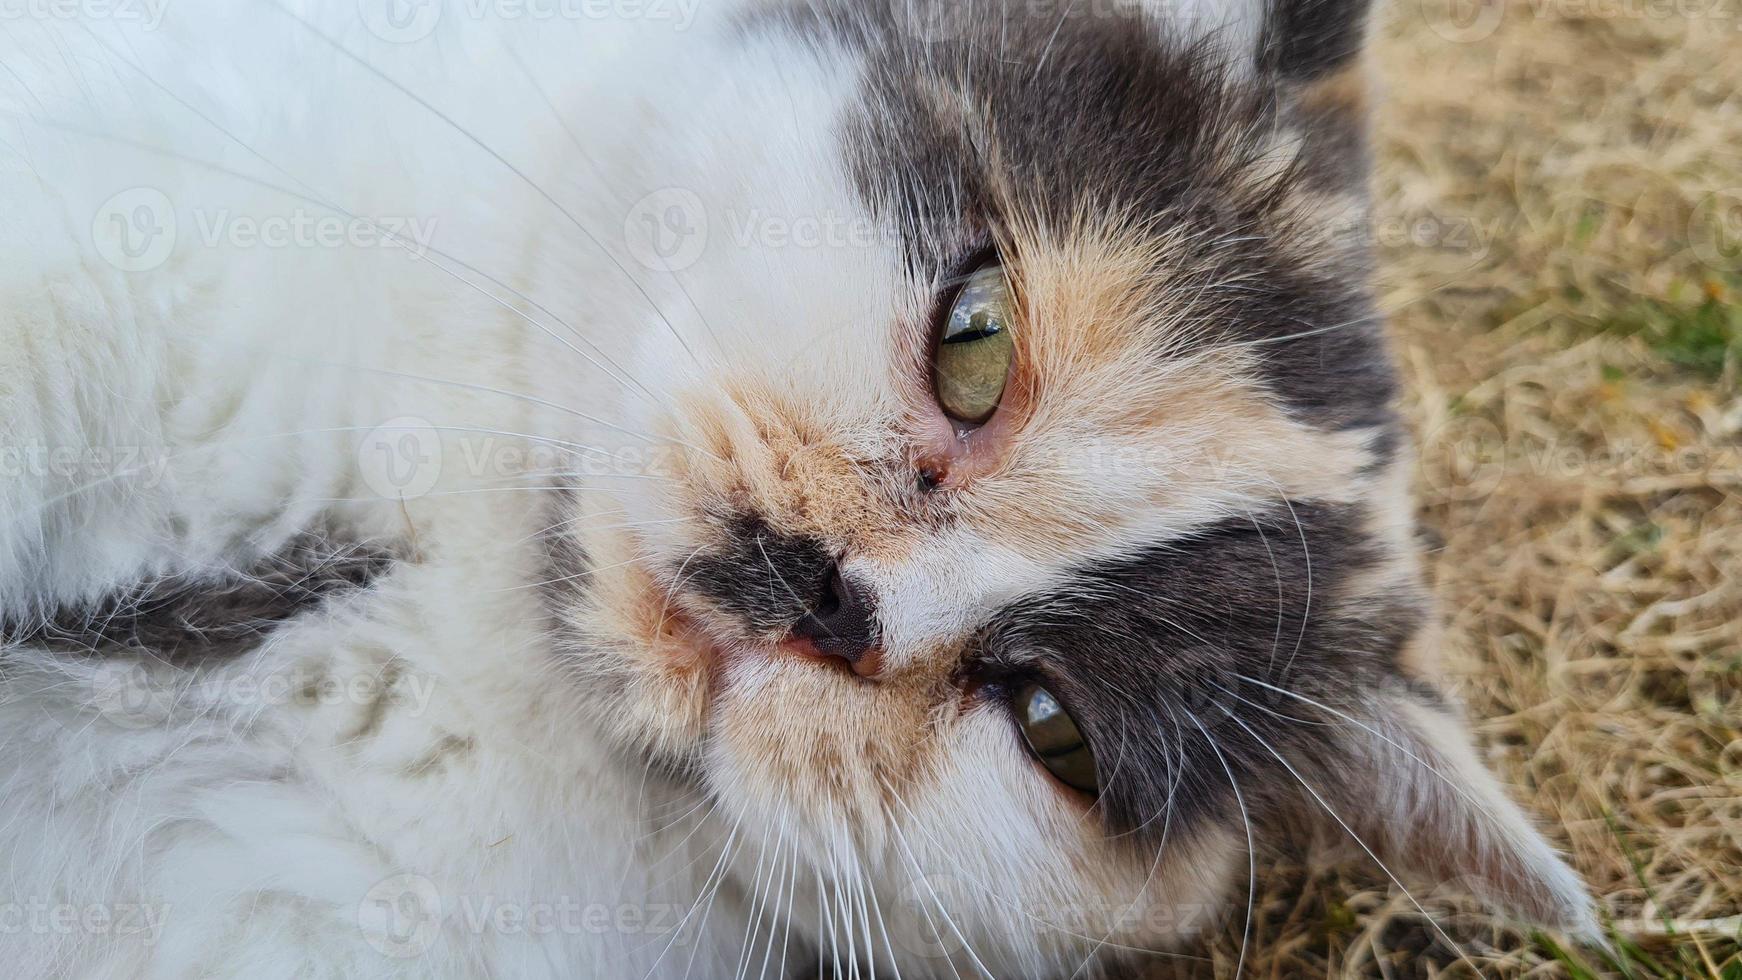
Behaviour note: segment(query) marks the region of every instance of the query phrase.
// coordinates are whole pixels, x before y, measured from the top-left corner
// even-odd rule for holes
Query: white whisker
[[[1226,759],[1221,748],[1196,716],[1187,711],[1186,716],[1200,731],[1216,756],[1227,777],[1242,818],[1249,863],[1248,893],[1240,951],[1234,976],[1236,980],[1241,976],[1250,938],[1256,889],[1256,860],[1251,821],[1243,796],[1233,772]]]
[[[1478,976],[1483,976],[1481,971],[1457,942],[1451,938],[1392,871],[1349,825],[1304,778],[1286,758],[1236,716],[1222,707],[1222,713],[1239,726],[1282,765],[1325,811],[1375,863],[1426,920],[1430,926]]]
[[[700,363],[700,359],[640,282],[616,256],[570,211],[522,170],[446,113],[360,56],[277,0],[260,0],[293,21],[365,71],[388,85],[447,125],[501,165],[553,208],[576,228],[587,241],[628,281],[694,362]]]

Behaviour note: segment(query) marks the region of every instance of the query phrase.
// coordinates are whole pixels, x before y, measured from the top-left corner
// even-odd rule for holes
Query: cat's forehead
[[[1045,329],[1076,328],[1071,349],[1101,357],[1110,374],[1144,366],[1124,357],[1140,346],[1197,355],[1213,348],[1243,355],[1273,395],[1318,424],[1379,425],[1392,392],[1365,289],[1359,87],[1337,74],[1285,90],[1272,75],[1255,75],[1257,5],[1216,4],[1179,11],[1154,3],[994,3],[937,33],[912,20],[933,8],[960,13],[961,4],[871,3],[773,4],[745,22],[747,50],[775,49],[769,69],[709,93],[686,126],[710,146],[679,181],[702,189],[710,227],[707,259],[681,269],[689,293],[705,305],[683,333],[725,335],[726,348],[763,371],[806,385],[828,379],[827,398],[873,404],[888,393],[874,390],[965,259],[996,244],[1023,283],[1071,305],[1073,315]],[[861,369],[837,379],[830,369],[844,359]],[[1138,302],[1145,315],[1116,317]],[[792,58],[795,43],[812,57]]]
[[[1358,141],[1356,107],[1322,92],[1306,98],[1239,68],[1240,34],[1193,35],[1161,29],[1151,5],[1000,4],[938,36],[915,35],[907,3],[773,5],[745,27],[749,56],[772,44],[780,70],[715,91],[689,124],[710,151],[693,154],[689,181],[706,192],[712,226],[706,255],[678,271],[684,294],[666,308],[677,327],[648,333],[649,359],[682,364],[673,337],[714,353],[687,382],[815,443],[829,442],[860,462],[901,460],[905,416],[930,382],[924,358],[937,309],[966,260],[993,247],[1002,254],[1023,300],[1018,358],[1041,393],[997,477],[979,484],[977,504],[954,513],[977,540],[1055,556],[1063,550],[1129,551],[1281,494],[1349,499],[1349,479],[1390,457],[1392,380],[1362,276],[1364,249],[1325,224],[1361,211],[1351,167],[1325,165]],[[812,509],[807,534],[839,531],[835,508]],[[850,500],[856,489],[818,484],[815,496]],[[888,554],[900,522],[875,542]],[[909,522],[915,534],[935,535],[935,524]],[[795,42],[814,57],[792,59]]]

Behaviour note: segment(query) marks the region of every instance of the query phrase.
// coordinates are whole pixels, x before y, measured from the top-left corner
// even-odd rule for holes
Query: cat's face
[[[676,187],[712,222],[708,240],[668,274],[638,269],[661,313],[643,321],[616,408],[626,427],[666,441],[660,467],[582,494],[569,530],[592,571],[561,608],[583,642],[575,656],[610,695],[608,723],[625,744],[698,786],[766,843],[765,826],[825,880],[867,884],[882,913],[835,908],[835,924],[882,918],[892,956],[921,976],[982,960],[996,976],[1067,974],[1105,936],[1116,946],[1161,947],[1241,906],[1250,833],[1269,839],[1308,819],[1347,827],[1397,872],[1458,877],[1545,921],[1583,924],[1583,891],[1481,769],[1431,681],[1430,612],[1419,581],[1393,381],[1364,282],[1360,9],[1301,0],[1269,14],[1231,9],[1226,32],[1171,35],[1139,6],[991,5],[982,18],[919,19],[946,32],[916,30],[909,3],[778,9],[743,22],[733,76],[650,136],[648,191]],[[588,510],[627,513],[613,530],[589,530]]]

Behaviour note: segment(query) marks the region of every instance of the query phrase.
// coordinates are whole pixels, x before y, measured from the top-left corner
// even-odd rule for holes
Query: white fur
[[[678,124],[644,118],[636,97],[674,104],[728,67],[717,24],[482,18],[452,3],[431,35],[401,44],[371,35],[354,4],[302,4],[297,14],[453,118],[444,121],[268,4],[186,1],[158,21],[19,19],[2,40],[0,235],[0,444],[13,454],[0,505],[0,602],[16,616],[176,570],[249,562],[325,514],[341,530],[402,540],[421,551],[367,596],[281,631],[257,652],[194,677],[153,663],[9,655],[0,710],[6,831],[0,953],[15,976],[723,976],[733,968],[745,922],[731,894],[675,932],[704,894],[718,834],[641,838],[685,809],[653,807],[638,767],[620,762],[577,715],[553,661],[529,543],[545,514],[518,471],[574,463],[574,454],[514,434],[543,432],[574,443],[609,432],[518,399],[413,377],[528,393],[620,417],[619,401],[562,320],[625,363],[644,340],[646,307],[610,281],[619,275],[556,208],[465,135],[462,126],[570,208],[636,275],[656,277],[620,245],[634,187],[603,195],[509,46],[548,90],[616,175],[653,175],[635,155],[686,137]],[[92,230],[113,194],[147,186],[174,208],[175,251],[150,269],[123,272]],[[421,228],[428,240],[364,247],[254,245],[247,227],[339,220],[346,236],[388,225]],[[444,771],[408,774],[447,739],[471,740]],[[375,450],[396,451],[403,434],[424,465],[395,475]],[[387,676],[398,692],[367,738],[356,734]],[[87,461],[85,451],[114,447],[127,458]],[[300,692],[309,677],[329,679],[319,695]]]

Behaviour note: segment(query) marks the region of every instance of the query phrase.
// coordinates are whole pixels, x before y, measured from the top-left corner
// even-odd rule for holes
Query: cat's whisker
[[[657,868],[666,861],[680,854],[689,840],[706,825],[720,809],[717,800],[683,838],[667,849],[664,856],[651,862],[650,869]],[[730,831],[723,830],[714,836],[701,852],[656,882],[656,886],[661,888],[671,883],[691,868],[723,837],[728,837],[735,832],[739,821],[735,820]]]
[[[1259,537],[1272,567],[1273,575],[1277,588],[1277,618],[1272,648],[1269,659],[1270,670],[1274,673],[1274,661],[1281,642],[1284,625],[1284,609],[1286,602],[1286,591],[1280,572],[1280,568],[1273,550],[1269,544],[1261,523],[1251,511],[1247,510],[1247,515]]]
[[[868,924],[863,922],[857,900],[857,869],[852,867],[843,867],[841,890],[847,917],[846,924],[849,937],[849,958],[851,965],[851,974],[855,979],[863,974],[874,979],[869,958],[869,950],[862,956],[860,950],[861,937],[865,934],[859,926]]]
[[[756,545],[772,577],[772,581],[778,582],[798,608],[809,608],[810,603],[799,596],[777,569],[767,551],[761,535],[759,533],[755,538]],[[825,631],[832,635],[832,631],[828,631],[825,626]]]
[[[1296,692],[1288,690],[1242,674],[1235,674],[1240,679],[1281,695],[1294,698],[1308,705],[1328,713],[1372,735],[1420,765],[1472,804],[1482,805],[1481,801],[1464,786],[1418,755],[1409,748],[1378,729],[1345,712]],[[1287,718],[1270,709],[1254,704],[1271,714]],[[1288,719],[1305,723],[1305,719]],[[1236,697],[1240,695],[1228,692]]]
[[[949,861],[957,877],[981,890],[989,901],[1002,911],[1070,938],[1080,939],[1092,943],[1102,941],[1097,937],[1077,932],[1032,912],[1006,899],[1000,889],[988,884],[965,870],[959,862],[942,850],[940,844],[923,825],[919,823],[905,802],[890,784],[884,779],[884,785],[891,798],[901,805],[917,830],[925,836],[926,842],[939,849],[945,860]],[[1118,950],[1185,959],[1202,959],[1186,954],[1109,942],[1103,942],[1106,947]],[[892,820],[891,827],[900,839],[906,839],[900,831],[900,820]]]
[[[791,850],[786,846],[787,840],[789,805],[783,804],[777,821],[776,848],[775,860],[770,872],[770,899],[759,912],[755,913],[752,921],[759,927],[765,917],[770,922],[763,945],[764,953],[757,975],[759,979],[765,976],[779,924],[780,904],[785,895],[786,883],[779,875],[791,861]],[[747,979],[749,966],[755,952],[755,944],[747,935],[747,941],[738,977]]]
[[[831,886],[841,925],[841,934],[846,938],[846,961],[848,965],[848,980],[857,980],[859,969],[853,909],[845,894],[846,885],[839,860],[839,848],[830,846],[829,863]],[[837,970],[841,959],[837,954]]]
[[[763,870],[768,856],[767,847],[769,836],[774,831],[774,823],[765,823],[756,865],[752,872],[749,908],[739,954],[735,962],[733,980],[744,980],[744,974],[751,951],[751,937],[760,919],[760,906],[763,898],[764,882]]]
[[[632,286],[692,360],[700,365],[700,359],[643,285],[611,250],[565,206],[521,169],[444,111],[360,56],[277,0],[260,0],[296,23],[372,76],[380,80],[434,116],[501,165],[568,221]]]
[[[711,811],[719,802],[710,795],[704,794],[694,803],[687,810],[673,819],[632,839],[631,844],[638,845],[658,837],[662,837],[697,812],[705,807]],[[681,848],[689,839],[688,834],[675,845],[674,851]],[[705,817],[700,819],[690,833],[693,835],[705,821]],[[684,805],[685,801],[680,800],[673,803],[672,808]]]
[[[1283,670],[1284,677],[1290,671],[1299,655],[1309,628],[1312,606],[1314,582],[1312,558],[1305,530],[1298,513],[1289,497],[1282,487],[1271,480],[1271,484],[1289,512],[1301,544],[1305,583],[1300,628],[1291,654]]]
[[[902,980],[902,975],[899,964],[899,958],[894,950],[886,919],[878,895],[877,882],[868,882],[866,888],[872,908],[875,913],[877,924],[890,965],[895,975],[895,980]]]
[[[622,522],[615,524],[599,524],[583,523],[587,517],[599,517],[598,513],[581,517],[564,519],[542,528],[514,542],[516,544],[522,544],[560,532],[573,530],[588,533],[595,533],[618,530],[628,530],[685,524],[692,523],[689,518],[652,519],[648,520]],[[622,563],[611,567],[621,567]]]
[[[1044,67],[1060,34],[1064,27],[1071,12],[1070,5],[1065,5],[1051,35],[1043,48],[1029,77],[1031,83],[1037,78]]]
[[[826,961],[838,944],[832,906],[829,903],[821,866],[816,866],[813,870],[818,897],[819,932],[818,941],[818,976],[822,977]],[[838,968],[834,972],[838,980],[839,974]],[[826,935],[828,942],[822,941]]]
[[[723,871],[718,880],[708,892],[706,906],[698,926],[698,939],[706,926],[720,891],[731,876],[730,867],[732,862],[728,862],[727,868]],[[683,975],[683,980],[688,980],[694,969],[696,958],[704,945],[700,940],[692,944]],[[735,853],[732,860],[736,859]]]
[[[777,977],[785,977],[787,957],[790,949],[792,924],[795,915],[801,858],[797,836],[792,834],[789,846],[791,853],[787,905],[782,928],[781,957],[776,972]]]
[[[869,902],[866,897],[866,880],[862,864],[855,852],[852,871],[856,902],[863,928],[862,933],[867,962],[866,971],[869,977],[875,980],[877,974],[875,949]]]
[[[1249,871],[1248,892],[1240,951],[1234,976],[1235,980],[1241,976],[1250,941],[1256,888],[1256,857],[1250,816],[1237,780],[1220,746],[1198,718],[1189,711],[1185,711],[1186,716],[1198,729],[1216,756],[1227,777],[1241,815],[1248,854]]]
[[[431,245],[407,244],[395,234],[366,217],[319,197],[312,187],[188,103],[118,52],[104,40],[87,29],[86,33],[109,49],[112,54],[189,111],[268,166],[303,188],[305,194],[197,158],[107,135],[67,130],[93,138],[112,138],[149,152],[164,154],[303,201],[362,223],[390,245],[406,251],[415,260],[425,263],[497,304],[538,329],[640,396],[655,401],[653,394],[574,327],[528,296],[488,274]],[[553,332],[548,326],[475,283],[438,262],[429,259],[428,254],[437,255],[481,277],[555,320],[582,342],[592,347],[610,364],[609,368]],[[551,403],[542,403],[566,411],[574,411]]]
[[[345,365],[332,362],[317,362],[346,369],[502,396],[554,410],[569,416],[582,419],[649,444],[676,446],[696,452],[719,462],[725,462],[719,455],[693,443],[673,437],[653,436],[553,401],[522,393],[480,384],[451,379],[441,379],[388,369],[356,365]]]
[[[776,979],[787,976],[786,963],[791,949],[793,920],[796,912],[798,892],[802,882],[801,869],[805,862],[798,836],[792,833],[790,808],[783,816],[782,834],[787,853],[786,878],[783,889],[784,907],[776,910],[778,915],[772,918],[769,933],[769,942],[759,974],[759,980],[767,976],[769,964],[774,962],[772,954],[778,932],[780,957],[774,968]]]
[[[900,850],[912,866],[914,881],[924,887],[926,893],[937,907],[938,911],[977,969],[989,980],[999,980],[982,962],[934,889],[909,845],[899,819],[890,822],[890,827]],[[911,816],[911,812],[894,789],[886,785],[886,791]],[[954,957],[950,956],[950,962],[954,970]]]
[[[1087,970],[1101,950],[1109,946],[1113,934],[1138,907],[1148,893],[1150,887],[1163,862],[1171,829],[1175,797],[1184,773],[1184,755],[1181,749],[1179,763],[1173,766],[1172,779],[1162,809],[1163,819],[1162,830],[1155,849],[1155,856],[1144,881],[1126,908],[1095,943],[1068,980],[1073,980]],[[1169,706],[1167,710],[1174,727],[1176,745],[1183,745],[1183,734],[1179,726],[1177,716]],[[1152,823],[1156,816],[1151,814],[1133,834]]]
[[[937,919],[933,916],[929,905],[923,899],[916,903],[919,911],[925,918],[934,938],[942,939],[944,933],[939,929]],[[900,817],[885,808],[884,812],[886,821],[890,828],[892,835],[900,841],[902,833],[899,823]],[[920,876],[903,864],[903,870],[908,878],[910,885],[918,885]],[[957,980],[961,980],[961,974],[952,955],[945,960]],[[893,796],[895,790],[891,787],[886,787],[886,792]]]
[[[571,128],[531,69],[521,58],[512,45],[504,44],[503,48],[527,78],[529,83],[571,142],[593,170],[600,183],[604,183],[604,175]],[[672,281],[697,316],[698,321],[708,333],[717,351],[724,352],[725,348],[713,326],[682,280],[681,274],[675,270],[668,273]]]
[[[1385,309],[1331,324],[1288,335],[1255,339],[1225,346],[1229,349],[1263,346],[1304,339],[1367,323],[1374,323],[1391,316],[1417,303],[1437,295],[1443,289],[1460,281],[1462,277],[1454,277],[1422,291],[1410,299]]]
[[[759,979],[766,975],[781,922],[781,903],[786,899],[791,880],[790,868],[797,856],[790,844],[791,804],[783,804],[776,825],[776,863],[771,867],[770,878],[771,896],[758,917],[758,924],[767,921],[766,935],[762,938],[763,955],[756,974]],[[745,964],[747,978],[750,960],[747,956]],[[750,956],[754,956],[754,945],[749,950]]]
[[[599,573],[638,564],[641,559],[635,558],[600,566],[591,566],[580,572],[487,591],[482,594],[504,594],[546,588],[586,580]]]
[[[1172,619],[1162,615],[1159,611],[1151,609],[1148,613],[1163,624],[1178,631],[1208,648],[1214,646],[1209,640],[1195,631]],[[1127,585],[1118,582],[1106,581],[1096,585],[1125,592],[1147,601],[1148,597],[1141,592]],[[1080,591],[1089,592],[1085,587]]]
[[[401,244],[410,254],[506,310],[598,369],[625,390],[653,404],[658,404],[657,397],[641,382],[622,369],[598,347],[585,339],[576,328],[527,295],[431,246],[422,246],[421,251],[442,257],[480,276],[553,320],[596,350],[612,366],[608,368],[592,356],[557,334],[546,324],[462,275],[420,254],[418,249]]]
[[[605,184],[604,173],[585,144],[580,139],[539,80],[514,45],[504,42],[501,47],[526,77],[530,86],[538,95],[579,156],[593,172],[594,176],[601,184]],[[614,189],[607,188],[608,193]]]
[[[544,478],[554,480],[567,478],[584,479],[628,479],[662,481],[665,477],[651,474],[553,468],[549,469],[517,471],[498,478],[503,481],[518,479]],[[580,484],[565,484],[553,488],[560,490],[597,490],[602,488]],[[550,489],[550,488],[530,488],[526,489]]]
[[[642,980],[651,980],[664,958],[683,935],[684,930],[699,909],[705,902],[706,910],[697,926],[695,947],[699,949],[701,934],[719,887],[726,879],[730,862],[736,853],[736,841],[742,821],[741,814],[734,822],[718,859],[697,893],[696,904],[692,904]],[[693,947],[691,963],[696,952]]]
[[[1130,733],[1129,725],[1122,721],[1119,730],[1119,749],[1105,780],[1106,785],[1111,785],[1116,782],[1126,760]],[[1079,825],[1086,825],[1098,820],[1101,809],[1101,802],[1098,798],[1091,807],[1085,809],[1078,821]]]
[[[1424,918],[1435,932],[1477,976],[1485,976],[1464,950],[1442,927],[1376,853],[1328,803],[1323,797],[1296,769],[1287,759],[1266,740],[1226,708],[1220,708],[1223,714],[1240,727],[1260,746],[1276,759],[1319,805],[1377,865],[1390,881],[1397,887]]]
[[[821,869],[828,889],[827,901],[828,917],[829,955],[833,965],[833,974],[836,980],[851,980],[850,974],[843,974],[843,934],[850,943],[851,931],[845,920],[846,911],[841,901],[839,879],[836,858],[831,846],[828,856],[828,866]],[[852,970],[849,964],[846,969]]]
[[[677,594],[687,582],[686,571],[691,563],[706,550],[706,546],[702,545],[693,550],[679,566],[672,584],[664,590],[661,610],[657,623],[656,632],[662,632],[669,621],[671,605]]]
[[[544,538],[556,532],[567,529],[589,528],[594,526],[590,522],[610,517],[629,517],[629,511],[620,505],[591,511],[582,512],[550,523],[515,541],[516,544],[525,543]]]
[[[44,119],[34,121],[46,128],[90,139],[105,141],[189,164],[307,203],[360,223],[388,245],[405,251],[413,260],[423,263],[470,289],[534,327],[604,373],[606,377],[651,404],[659,404],[653,393],[626,371],[572,325],[529,296],[488,273],[432,245],[409,243],[365,216],[354,213],[337,204],[313,195],[313,188],[219,126],[219,131],[270,167],[311,192],[307,194],[189,155],[107,133],[93,132]],[[431,254],[477,276],[560,325],[582,343],[596,350],[605,364],[558,335],[543,322],[439,262],[430,259]]]

